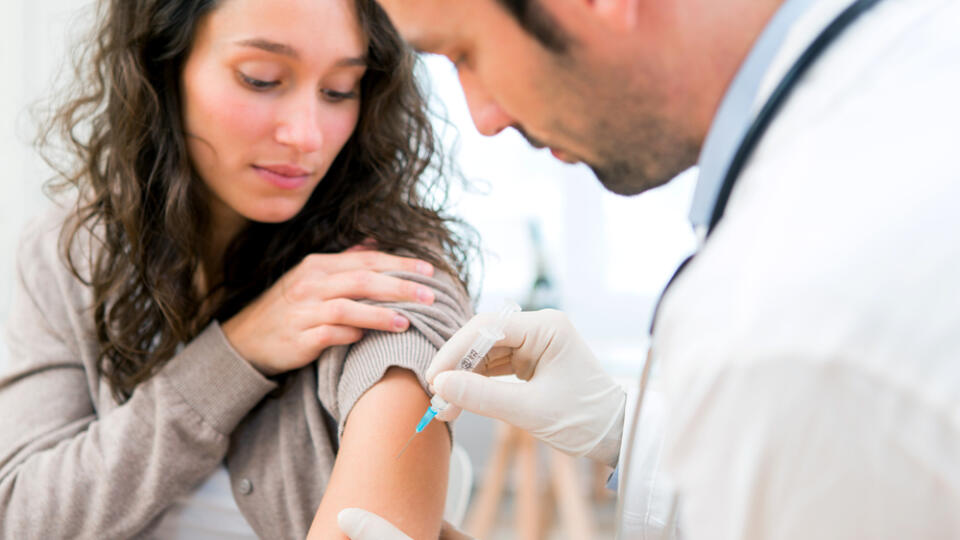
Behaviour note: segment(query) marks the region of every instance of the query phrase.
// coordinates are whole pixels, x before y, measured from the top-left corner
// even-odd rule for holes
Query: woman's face
[[[365,70],[366,42],[357,21],[353,0],[225,0],[200,22],[182,76],[183,112],[191,161],[212,195],[211,210],[215,226],[229,226],[248,220],[277,223],[292,219],[304,205],[357,125],[360,104],[359,85]]]

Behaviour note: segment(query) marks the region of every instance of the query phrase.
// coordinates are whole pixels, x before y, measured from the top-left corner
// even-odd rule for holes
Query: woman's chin
[[[260,205],[245,212],[240,212],[244,217],[251,221],[260,223],[277,224],[289,221],[299,214],[305,204],[305,201],[284,201],[280,203],[276,201],[272,201],[268,204]]]

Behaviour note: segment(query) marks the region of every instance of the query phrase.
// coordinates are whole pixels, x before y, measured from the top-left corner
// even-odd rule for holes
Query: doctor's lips
[[[575,164],[580,162],[580,160],[561,150],[551,147],[539,140],[531,136],[519,125],[515,123],[512,127],[525,138],[532,147],[539,149],[549,148],[552,155],[559,160],[569,164]]]
[[[255,164],[251,166],[257,174],[263,179],[277,187],[284,189],[296,189],[303,186],[316,173],[294,164],[267,164],[257,165]]]
[[[543,149],[548,145],[531,136],[525,131],[521,125],[517,124],[513,124],[512,127],[526,139],[529,144],[535,148],[539,149]]]

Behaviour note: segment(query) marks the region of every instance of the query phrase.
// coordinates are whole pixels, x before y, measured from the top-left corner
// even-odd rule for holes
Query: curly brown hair
[[[360,84],[361,103],[358,126],[303,209],[292,220],[277,224],[250,222],[225,251],[222,280],[203,293],[195,286],[205,239],[210,233],[209,196],[190,161],[182,119],[181,73],[199,21],[223,0],[105,0],[98,5],[98,26],[92,40],[79,52],[74,92],[45,125],[38,142],[47,160],[60,174],[47,185],[55,191],[77,189],[77,205],[62,229],[61,248],[70,271],[93,290],[95,326],[100,349],[98,367],[119,402],[129,398],[137,385],[152,376],[174,354],[178,344],[188,342],[214,319],[226,321],[310,253],[334,253],[373,238],[379,250],[414,255],[459,278],[466,289],[466,264],[472,248],[468,227],[445,212],[449,182],[424,97],[414,77],[416,58],[374,0],[354,0],[361,28],[368,40],[368,68]],[[85,276],[72,248],[82,231],[92,233],[98,245]],[[56,141],[65,141],[70,165],[59,167],[52,150]]]

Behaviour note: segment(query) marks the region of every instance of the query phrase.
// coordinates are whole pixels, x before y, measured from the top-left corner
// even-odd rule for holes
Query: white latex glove
[[[564,314],[554,310],[516,313],[511,316],[504,331],[505,337],[495,345],[474,372],[452,371],[477,337],[479,328],[490,324],[496,315],[484,314],[476,316],[443,346],[433,360],[426,376],[434,391],[452,405],[437,417],[448,422],[456,417],[462,408],[482,415],[499,419],[525,430],[557,449],[574,456],[584,456],[615,467],[618,458],[624,420],[625,393],[600,366],[592,353]],[[513,374],[525,382],[498,380],[488,377]]]
[[[338,513],[338,525],[343,533],[347,535],[351,540],[412,540],[411,538],[380,516],[371,512],[357,508],[345,508]],[[472,538],[462,533],[444,521],[439,540],[473,540]]]

